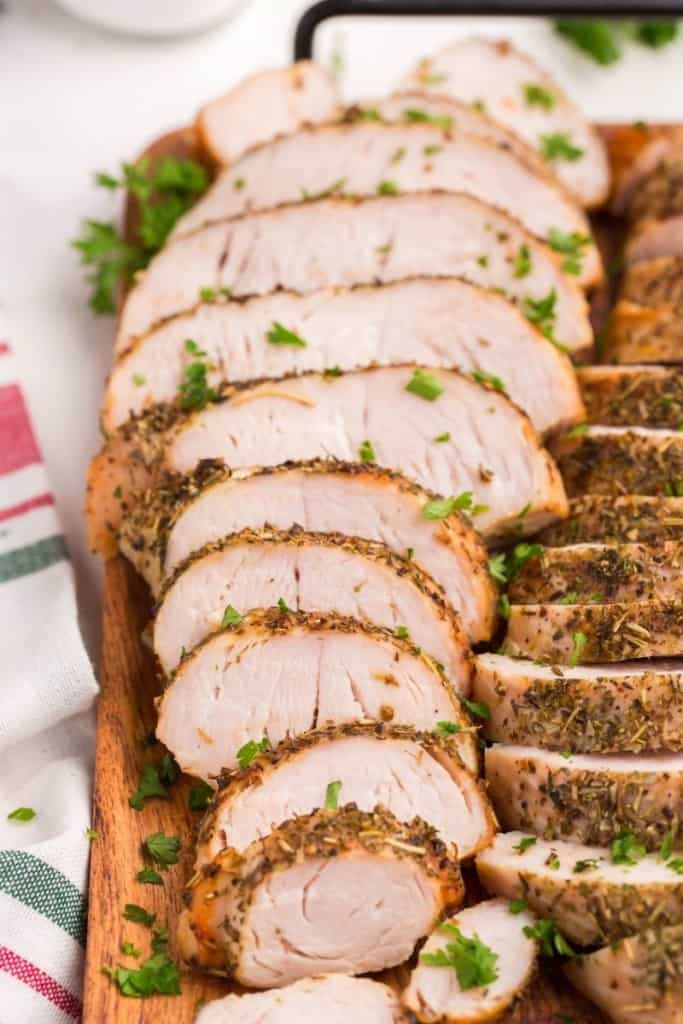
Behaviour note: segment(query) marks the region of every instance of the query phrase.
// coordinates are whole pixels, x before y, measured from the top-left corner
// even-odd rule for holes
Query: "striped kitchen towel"
[[[86,833],[90,822],[90,782],[94,745],[95,679],[79,633],[73,574],[45,470],[16,373],[15,362],[9,344],[0,337],[0,644],[2,682],[0,686],[0,1024],[52,1024],[77,1020],[81,1017],[81,982],[85,938],[87,862],[91,840]],[[33,810],[20,815],[24,820],[9,817],[19,807]]]

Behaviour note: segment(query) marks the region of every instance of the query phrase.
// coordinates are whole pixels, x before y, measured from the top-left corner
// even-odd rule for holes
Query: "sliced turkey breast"
[[[570,754],[511,744],[496,744],[486,750],[485,773],[490,795],[503,828],[529,831],[546,839],[560,838],[593,845],[610,846],[620,833],[629,832],[650,851],[658,851],[670,830],[674,835],[683,816],[683,754],[620,755]],[[674,841],[675,847],[683,842],[682,837]]]
[[[508,588],[508,599],[515,604],[573,604],[640,601],[662,598],[668,599],[683,598],[683,544],[678,541],[655,546],[644,544],[580,544],[559,548],[544,548],[541,554],[528,560]]]
[[[489,653],[476,656],[472,698],[486,705],[490,716],[482,725],[487,739],[532,746],[539,745],[556,750],[590,754],[629,753],[664,750],[683,751],[683,661],[639,661],[603,666],[579,665],[575,667],[549,665]]]
[[[513,605],[510,610],[505,648],[507,654],[563,664],[575,664],[579,661],[602,663],[618,662],[632,658],[671,657],[683,656],[683,600],[658,600],[643,602],[626,602],[607,604],[565,605]]]
[[[409,984],[402,996],[403,1005],[423,1024],[475,1024],[496,1019],[519,997],[532,978],[537,962],[537,942],[525,934],[524,929],[533,927],[534,917],[525,910],[513,915],[504,900],[488,900],[463,910],[437,927],[421,950],[420,961],[411,974]],[[485,980],[471,984],[472,979],[465,977],[462,982],[448,960],[442,965],[434,965],[433,958],[443,950],[446,956],[450,944],[459,950],[464,941],[475,941],[482,960],[481,944],[487,949]]]
[[[178,238],[213,223],[286,204],[328,195],[373,196],[381,192],[412,193],[439,191],[468,194],[510,214],[533,235],[550,240],[563,235],[581,238],[577,259],[570,264],[571,271],[584,286],[602,279],[601,257],[590,235],[588,220],[556,182],[537,173],[509,151],[475,135],[469,135],[457,128],[445,131],[432,123],[391,123],[363,120],[304,129],[254,149],[220,174],[207,193],[177,223],[172,236]],[[518,277],[528,273],[526,262],[518,270]]]
[[[352,804],[366,812],[381,804],[401,822],[408,824],[417,816],[434,827],[440,838],[456,848],[458,859],[468,859],[489,844],[497,827],[491,806],[481,783],[465,766],[458,753],[457,736],[435,732],[421,733],[411,727],[378,723],[339,725],[303,734],[259,755],[246,769],[224,775],[217,797],[202,824],[198,839],[197,867],[209,862],[228,846],[241,852],[252,842],[264,837],[283,822],[323,808]]]
[[[517,134],[476,107],[453,96],[428,94],[424,91],[401,91],[379,99],[366,101],[348,109],[345,116],[349,120],[378,117],[388,122],[425,123],[435,125],[446,131],[454,129],[482,138],[512,153],[537,173],[556,180],[546,161],[540,155],[534,146],[529,145]]]
[[[678,369],[655,366],[633,365],[629,366],[594,366],[582,368],[578,372],[579,383],[586,407],[588,422],[611,426],[635,426],[674,429],[683,421],[683,376]]]
[[[562,272],[560,256],[528,234],[516,221],[479,200],[463,194],[436,193],[416,195],[383,195],[361,199],[333,197],[287,206],[213,224],[166,246],[153,260],[127,298],[121,314],[115,349],[120,352],[162,319],[194,308],[203,289],[228,290],[235,297],[264,294],[283,289],[306,293],[328,287],[347,287],[358,284],[387,283],[422,275],[459,276],[482,286],[501,289],[561,344],[574,352],[589,349],[592,339],[585,298],[575,279]],[[530,267],[528,274],[519,277],[519,254]]]
[[[473,642],[489,638],[494,628],[497,590],[488,570],[486,549],[465,516],[454,511],[447,519],[426,519],[423,509],[436,497],[402,476],[370,464],[340,463],[321,460],[304,463],[287,463],[272,468],[234,474],[222,464],[203,462],[193,476],[173,478],[167,486],[149,490],[135,505],[121,527],[120,547],[157,593],[164,579],[195,551],[208,543],[245,529],[258,529],[269,526],[283,531],[298,526],[311,533],[338,533],[383,543],[397,556],[408,558],[427,571],[443,587],[446,598],[462,618],[464,628]]]
[[[213,159],[220,164],[230,164],[253,146],[299,129],[302,125],[330,120],[335,117],[339,109],[339,98],[335,84],[330,74],[319,65],[309,61],[300,61],[284,68],[266,70],[247,77],[225,95],[204,106],[199,113],[196,126],[201,142]]]
[[[608,1014],[613,1024],[680,1024],[683,1019],[683,923],[668,927],[657,926],[566,963],[563,968],[570,982],[582,993]]]
[[[321,811],[285,822],[265,839],[256,841],[242,854],[228,849],[192,877],[185,895],[186,909],[180,917],[178,937],[181,956],[192,965],[227,975],[252,988],[278,987],[318,972],[361,974],[394,966],[409,958],[417,942],[431,931],[444,911],[457,909],[463,901],[464,889],[454,852],[437,836],[435,830],[417,818],[406,826],[383,808],[364,813],[350,805],[338,811]]]
[[[282,988],[239,995],[234,994],[209,1002],[200,1009],[195,1024],[318,1024],[322,1018],[328,1024],[347,1024],[352,1019],[357,1024],[405,1024],[398,997],[388,986],[366,978],[356,978],[338,974],[329,974],[300,980]]]
[[[486,537],[532,532],[566,513],[566,501],[558,471],[527,420],[502,392],[454,371],[424,369],[413,365],[368,369],[331,377],[314,373],[230,390],[226,400],[211,403],[196,413],[181,416],[161,406],[149,417],[120,430],[92,463],[89,478],[88,516],[93,547],[107,552],[107,543],[131,501],[131,494],[155,484],[149,467],[185,474],[194,471],[203,459],[217,459],[236,469],[276,466],[290,460],[331,459],[371,462],[399,472],[435,493],[459,499],[433,507],[427,514],[445,518],[453,508],[466,508]]]
[[[158,702],[157,736],[172,752],[184,772],[209,780],[238,765],[238,752],[252,741],[261,742],[264,737],[272,749],[285,740],[326,725],[383,721],[427,732],[448,730],[465,767],[477,773],[479,760],[475,730],[447,675],[410,640],[391,631],[333,614],[284,612],[277,608],[250,612],[235,626],[214,634],[181,661]],[[469,679],[466,675],[453,682],[467,689]]]
[[[657,496],[683,496],[683,433],[676,431],[641,428],[591,426],[578,436],[561,439],[555,447],[558,463],[567,492],[571,496],[587,493],[609,495],[635,494]]]
[[[680,341],[683,330],[683,258],[665,257],[644,260],[627,267],[622,282],[620,294],[611,316],[606,342],[606,353],[611,360],[621,363],[675,363],[683,360],[683,346]]]
[[[560,840],[548,841],[517,831],[497,834],[491,846],[478,855],[476,863],[480,881],[489,893],[509,899],[524,899],[531,911],[543,918],[552,918],[560,931],[568,940],[581,946],[597,945],[620,939],[649,925],[655,918],[662,925],[679,923],[683,916],[683,878],[658,855],[649,853],[640,859],[629,857],[630,863],[614,862],[609,851],[601,847],[583,845]]]
[[[161,594],[153,628],[154,649],[165,673],[175,668],[184,651],[190,651],[223,622],[226,608],[232,606],[238,613],[280,605],[295,611],[336,612],[404,633],[407,629],[413,640],[446,669],[454,684],[466,687],[469,665],[468,643],[459,618],[445,600],[442,589],[423,570],[390,552],[384,545],[339,534],[310,534],[298,529],[283,531],[265,529],[256,531],[246,530],[201,549],[180,565]]]
[[[105,394],[101,423],[107,433],[158,402],[171,402],[180,394],[189,366],[196,358],[187,350],[186,339],[192,339],[205,354],[207,384],[215,389],[226,382],[237,382],[313,370],[348,370],[373,364],[384,365],[410,361],[479,373],[500,380],[511,398],[526,411],[539,433],[549,433],[581,421],[584,412],[571,362],[514,305],[496,293],[453,278],[425,278],[385,285],[321,291],[302,296],[283,292],[239,302],[224,301],[200,304],[193,311],[171,318],[141,338],[115,363]],[[277,344],[277,323],[293,333],[289,344]]]
[[[625,247],[624,256],[627,265],[668,257],[675,258],[683,256],[683,214],[663,220],[650,219],[642,221],[637,228],[631,235]]]
[[[654,544],[683,539],[683,500],[675,497],[656,497],[637,495],[610,496],[591,494],[572,498],[569,503],[569,518],[544,529],[537,539],[548,545],[559,545],[579,543],[631,541]]]
[[[434,55],[424,59],[401,81],[401,87],[439,95],[451,95],[478,107],[536,148],[549,160],[555,173],[584,206],[595,207],[605,201],[609,188],[609,169],[604,145],[584,117],[562,92],[557,83],[528,56],[514,48],[509,41],[477,38],[459,40]]]

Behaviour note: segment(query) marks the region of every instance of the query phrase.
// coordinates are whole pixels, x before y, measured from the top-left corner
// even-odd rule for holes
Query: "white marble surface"
[[[92,187],[93,170],[116,168],[119,159],[131,159],[153,136],[189,120],[203,101],[221,92],[249,71],[290,58],[291,36],[297,12],[308,6],[298,0],[251,0],[236,17],[206,34],[178,40],[153,41],[116,37],[71,19],[48,0],[6,0],[0,18],[0,302],[9,323],[10,340],[20,356],[24,383],[77,570],[82,614],[91,648],[95,642],[99,589],[99,565],[87,554],[82,517],[83,486],[88,459],[99,445],[97,418],[102,385],[109,366],[113,323],[89,313],[76,255],[68,246],[84,216],[107,220],[117,213],[111,196]],[[387,89],[410,61],[461,33],[475,31],[509,35],[537,54],[593,117],[611,119],[683,119],[682,42],[656,54],[632,47],[624,61],[612,69],[599,68],[558,42],[544,22],[426,19],[404,23],[355,20],[328,24],[320,36],[320,52],[325,60],[340,41],[346,56],[345,93],[351,98]]]

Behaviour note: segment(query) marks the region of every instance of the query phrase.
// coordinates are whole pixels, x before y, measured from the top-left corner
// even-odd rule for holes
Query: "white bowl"
[[[148,37],[162,37],[177,36],[201,31],[216,25],[244,4],[247,0],[55,0],[69,14],[98,26],[115,32]]]

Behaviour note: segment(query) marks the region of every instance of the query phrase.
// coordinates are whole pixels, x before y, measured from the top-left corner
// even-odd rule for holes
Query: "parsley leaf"
[[[442,925],[440,930],[452,936],[453,941],[447,943],[445,947],[431,952],[422,953],[420,961],[430,966],[451,968],[455,971],[461,991],[486,985],[496,980],[499,972],[496,967],[498,956],[493,950],[484,944],[476,933],[469,937],[464,936],[457,926],[447,923]]]
[[[338,807],[338,798],[342,785],[342,781],[336,780],[329,783],[326,788],[325,802],[324,805],[327,810],[336,810]]]
[[[518,542],[510,552],[498,554],[489,559],[489,571],[496,581],[503,584],[511,582],[518,576],[525,563],[531,558],[541,556],[544,548],[538,544],[533,544],[526,542]]]
[[[510,616],[511,603],[507,594],[501,594],[498,603],[498,612],[503,620],[508,620]]]
[[[163,756],[159,766],[159,777],[163,785],[171,786],[178,777],[180,771],[179,767],[172,754],[168,752]]]
[[[178,862],[178,857],[181,846],[180,838],[176,836],[167,836],[161,832],[157,832],[147,837],[144,842],[144,846],[146,850],[155,862],[164,869]]]
[[[29,807],[19,807],[7,814],[7,821],[28,822],[34,819],[36,816],[35,810]]]
[[[557,291],[553,288],[547,295],[539,299],[534,299],[528,296],[523,299],[523,313],[531,323],[536,324],[545,336],[552,339],[556,318],[556,311]]]
[[[130,956],[135,958],[139,958],[142,952],[131,942],[127,941],[121,943],[120,950],[123,955]]]
[[[573,162],[579,159],[583,155],[584,150],[572,144],[570,136],[566,133],[552,133],[539,136],[540,140],[541,152],[545,158],[552,161],[561,160],[565,160],[569,162]]]
[[[667,861],[667,867],[671,870],[680,875],[683,875],[683,858],[673,858]]]
[[[573,873],[584,873],[588,871],[595,870],[599,865],[599,860],[596,858],[590,858],[576,861],[573,868]]]
[[[204,781],[198,781],[191,786],[188,797],[188,806],[191,811],[205,811],[213,799],[214,790]]]
[[[505,385],[502,379],[495,375],[482,370],[474,369],[476,370],[471,371],[471,376],[476,382],[488,384],[496,390],[501,392],[505,392]]]
[[[376,454],[372,443],[367,439],[363,441],[358,450],[359,458],[362,463],[372,463],[376,462]]]
[[[605,66],[617,62],[621,57],[621,49],[616,40],[613,23],[607,20],[597,20],[563,19],[555,22],[555,30],[598,64]]]
[[[531,252],[528,245],[524,242],[520,247],[516,255],[513,270],[513,276],[518,279],[526,277],[533,270],[533,264],[531,256]]]
[[[391,180],[384,180],[378,184],[377,189],[378,195],[389,196],[393,196],[399,194],[399,188],[395,181]]]
[[[535,83],[522,84],[522,90],[527,106],[538,106],[546,110],[552,110],[555,105],[555,97],[550,91]]]
[[[676,833],[676,828],[674,827],[668,830],[663,839],[660,849],[660,857],[665,861],[670,858],[673,850],[673,845]]]
[[[516,915],[528,909],[527,901],[520,898],[514,898],[516,899],[511,899],[508,905],[508,909],[511,914]]]
[[[579,632],[572,634],[572,649],[568,661],[568,667],[573,668],[579,664],[583,650],[588,640],[587,636],[582,632]]]
[[[396,637],[400,639],[407,639],[410,637],[410,633],[408,629],[405,625],[400,625],[395,628],[394,632]]]
[[[221,621],[221,629],[226,629],[240,625],[243,620],[243,615],[239,612],[230,604],[228,604],[225,609]]]
[[[277,602],[277,605],[281,612],[286,613],[290,613],[291,611],[284,598],[280,597]]]
[[[277,345],[284,345],[296,347],[306,348],[307,344],[305,340],[295,333],[287,328],[280,322],[274,321],[271,327],[266,334],[266,338],[270,344]]]
[[[678,23],[674,20],[668,20],[648,19],[636,27],[636,37],[637,41],[644,45],[654,49],[658,49],[670,43],[677,37],[678,31]]]
[[[447,130],[451,129],[454,124],[454,120],[452,116],[448,115],[439,115],[431,114],[424,110],[412,108],[403,109],[402,115],[404,120],[415,123],[427,123],[432,124]]]
[[[575,232],[566,233],[556,228],[551,228],[548,237],[549,246],[554,250],[566,256],[561,265],[562,269],[567,273],[577,275],[581,272],[584,253],[581,251],[593,242],[590,236]]]
[[[523,932],[526,936],[539,942],[541,956],[550,957],[557,955],[572,957],[577,955],[551,919],[539,919],[531,926],[524,926]]]
[[[459,723],[455,723],[451,721],[438,721],[435,727],[434,732],[442,736],[454,735],[462,731],[462,727]]]
[[[420,369],[416,369],[413,374],[412,378],[406,386],[405,390],[417,395],[425,400],[432,401],[436,400],[442,393],[444,389],[442,385],[436,376],[426,371]]]
[[[433,439],[434,443],[444,443],[450,441],[451,437],[450,432],[444,432]]]
[[[489,720],[491,716],[489,706],[483,702],[477,702],[464,697],[460,697],[461,702],[471,714],[483,720]]]
[[[185,352],[200,357],[186,365],[179,393],[179,400],[182,408],[188,410],[200,410],[217,397],[217,393],[208,383],[208,365],[202,357],[207,356],[192,339],[186,339],[185,346]]]
[[[130,903],[125,904],[122,916],[127,920],[132,922],[139,923],[151,928],[156,919],[156,915],[148,912],[139,905]]]
[[[143,808],[145,799],[156,797],[168,799],[168,792],[165,786],[161,781],[158,766],[150,762],[146,762],[143,766],[138,787],[135,793],[129,797],[129,805],[136,810],[141,811]]]
[[[95,841],[98,837],[98,831],[90,827],[89,827],[84,830],[84,835],[90,842]]]
[[[267,737],[263,737],[260,741],[251,740],[244,744],[238,751],[236,756],[241,769],[247,769],[259,754],[265,752],[271,747]]]
[[[578,599],[578,595],[577,591],[569,591],[562,597],[557,600],[557,604],[562,605],[573,605],[577,603]]]
[[[632,832],[624,830],[620,832],[611,843],[610,850],[612,863],[632,866],[642,859],[646,854],[646,848],[637,838]]]
[[[162,950],[146,960],[134,971],[119,965],[115,968],[103,967],[103,972],[112,978],[123,996],[134,998],[146,998],[155,994],[172,995],[180,995],[180,973],[177,965],[169,959],[164,945]]]
[[[523,838],[511,848],[516,851],[517,851],[520,856],[537,843],[537,838],[532,836],[528,836]]]
[[[153,869],[145,867],[139,870],[136,875],[136,879],[139,883],[146,884],[161,885],[163,884],[163,880],[160,874]]]
[[[460,495],[443,498],[438,498],[428,501],[422,508],[423,517],[430,520],[439,520],[447,518],[455,511],[468,512],[472,517],[488,510],[487,506],[475,505],[473,501],[473,491],[464,491]]]

